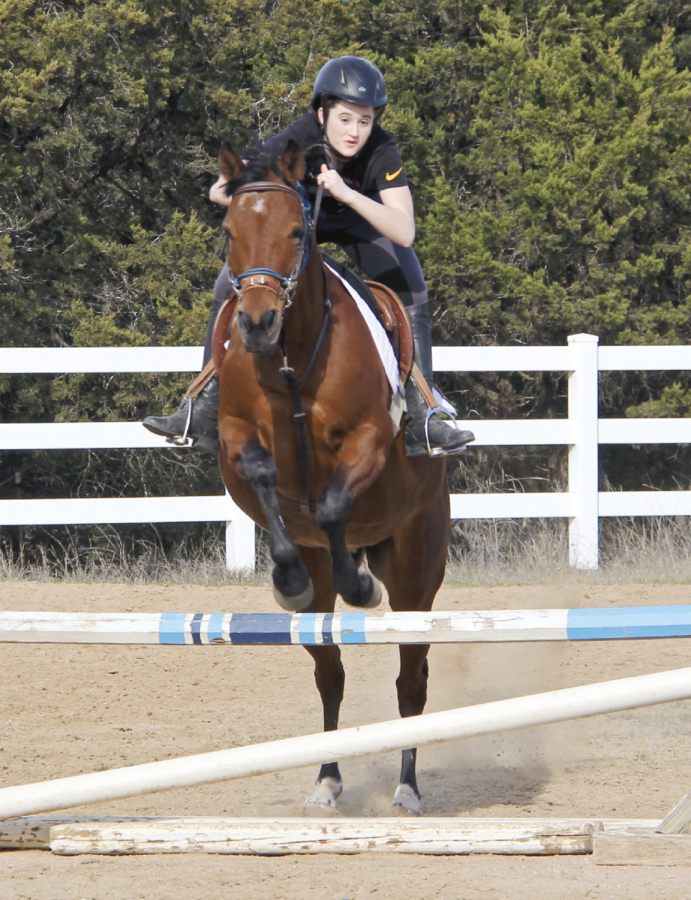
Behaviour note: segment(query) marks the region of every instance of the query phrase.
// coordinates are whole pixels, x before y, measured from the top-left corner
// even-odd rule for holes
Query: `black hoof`
[[[311,580],[308,571],[302,563],[298,562],[295,566],[280,568],[276,565],[272,572],[272,577],[275,590],[287,599],[303,596],[311,587]]]
[[[381,603],[382,597],[382,592],[380,582],[368,572],[358,572],[358,588],[354,592],[347,594],[342,594],[343,600],[348,604],[355,607],[363,609],[372,609],[377,607]]]

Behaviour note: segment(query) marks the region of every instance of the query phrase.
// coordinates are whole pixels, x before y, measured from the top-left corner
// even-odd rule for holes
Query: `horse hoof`
[[[420,799],[414,790],[409,785],[401,783],[397,788],[391,806],[397,811],[405,815],[420,816]]]
[[[273,594],[275,599],[281,608],[289,612],[302,612],[308,608],[312,603],[314,596],[314,590],[312,581],[310,579],[306,590],[294,596],[288,596],[284,594],[274,585],[273,588]]]
[[[315,790],[311,796],[306,799],[305,804],[306,806],[319,808],[325,810],[336,810],[337,804],[337,800],[342,791],[342,782],[336,780],[330,777],[326,777],[317,782]]]
[[[379,606],[382,600],[382,592],[381,583],[373,576],[368,572],[360,572],[358,578],[358,589],[354,593],[347,595],[342,595],[345,602],[360,609],[373,609]]]

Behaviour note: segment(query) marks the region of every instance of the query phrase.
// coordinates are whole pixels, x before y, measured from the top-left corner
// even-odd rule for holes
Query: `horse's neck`
[[[320,334],[326,312],[325,282],[321,257],[317,250],[316,245],[312,245],[307,266],[300,277],[293,304],[286,314],[285,321],[285,347],[289,365],[294,368],[298,376],[308,365]]]

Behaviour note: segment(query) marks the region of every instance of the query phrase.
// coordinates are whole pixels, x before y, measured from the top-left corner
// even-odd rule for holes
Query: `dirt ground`
[[[300,647],[1,645],[0,786],[8,786],[315,732],[321,729],[321,710],[308,655]],[[589,857],[417,857],[392,854],[263,858],[191,854],[154,857],[57,857],[43,851],[0,852],[0,900],[126,900],[246,900],[432,900],[521,900],[591,898],[691,898],[691,870],[683,867],[597,867]],[[691,701],[420,749],[418,768],[424,816],[525,816],[662,818],[691,787]],[[690,665],[691,645],[683,639],[595,644],[453,645],[431,648],[429,711]],[[274,611],[269,587],[141,586],[2,582],[0,604],[6,610],[194,612]],[[301,816],[317,771],[305,769],[233,782],[174,791],[73,810],[75,815]],[[690,587],[673,585],[551,586],[442,589],[435,605],[439,610],[688,604]],[[396,647],[344,647],[347,682],[341,721],[343,727],[395,718]],[[398,773],[398,753],[343,762],[345,789],[339,805],[342,816],[388,816]]]

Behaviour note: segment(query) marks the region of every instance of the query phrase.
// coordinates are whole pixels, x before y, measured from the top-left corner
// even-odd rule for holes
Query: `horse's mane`
[[[231,196],[243,185],[260,181],[266,181],[270,171],[278,176],[284,183],[289,184],[278,168],[278,157],[275,151],[260,143],[242,152],[242,158],[247,162],[244,170],[238,175],[227,183],[225,190],[226,196]]]

